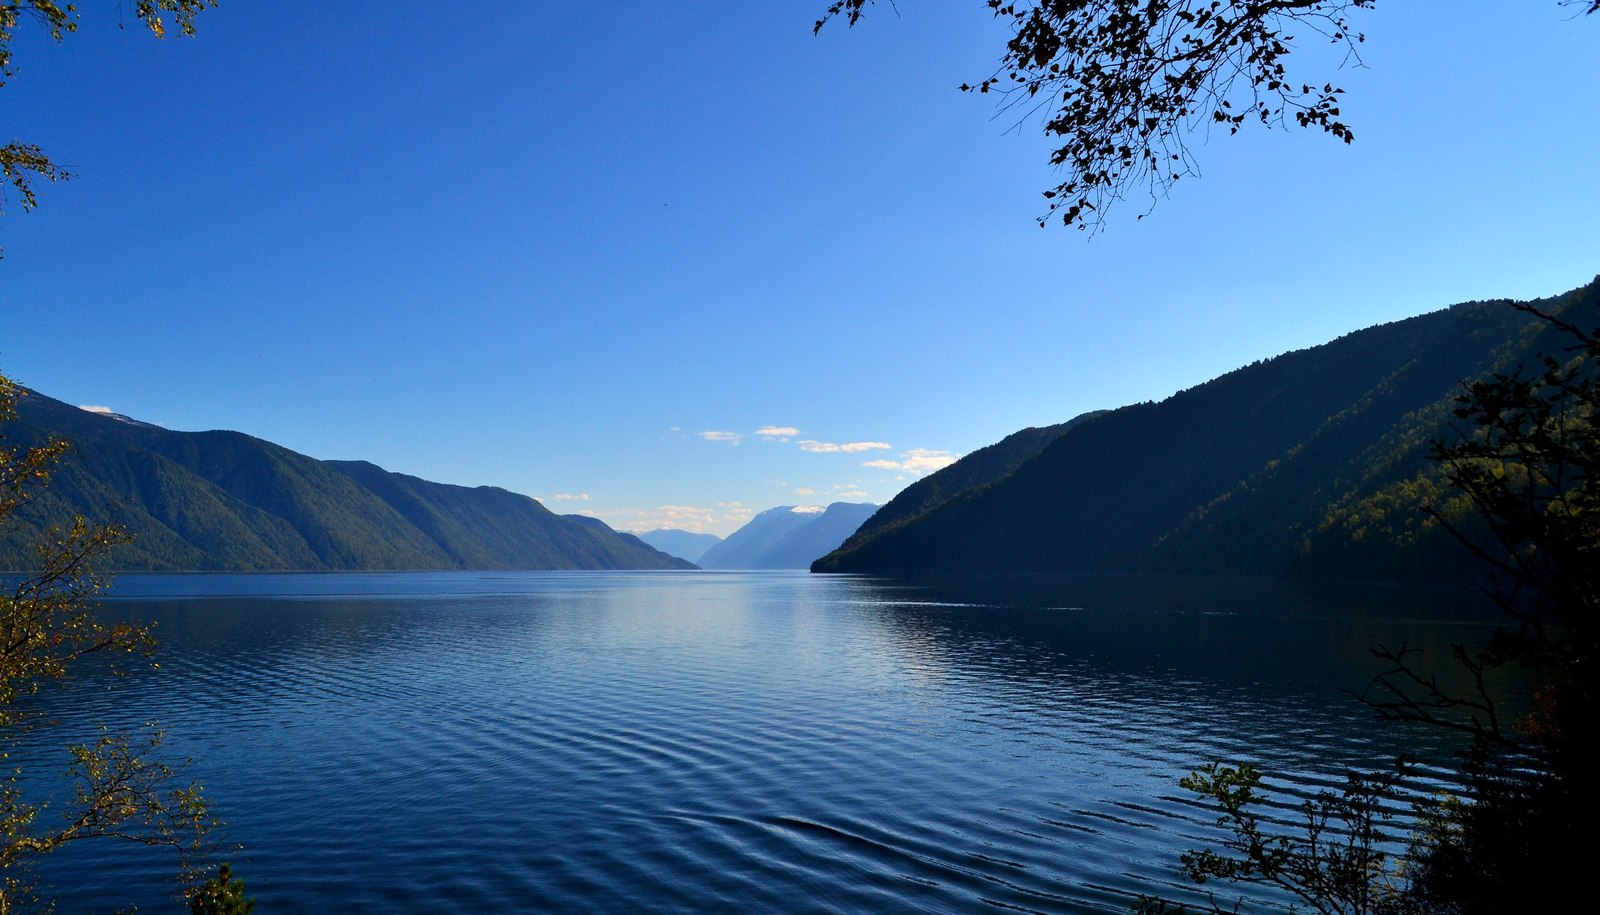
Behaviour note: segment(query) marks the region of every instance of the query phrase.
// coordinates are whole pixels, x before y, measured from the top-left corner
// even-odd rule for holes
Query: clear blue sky
[[[1467,299],[1553,295],[1600,272],[1600,16],[1581,17],[1551,1],[1387,2],[1361,16],[1367,67],[1331,74],[1308,48],[1308,78],[1342,80],[1357,143],[1278,129],[1196,141],[1204,178],[1183,183],[1142,222],[1128,204],[1098,238],[1034,225],[1052,178],[1043,137],[955,86],[990,74],[1005,36],[979,1],[903,0],[854,29],[810,30],[825,1],[566,4],[230,1],[200,17],[197,38],[159,40],[118,22],[117,3],[88,0],[79,32],[58,47],[31,33],[15,47],[20,76],[0,91],[0,139],[38,143],[77,177],[46,189],[37,212],[0,217],[0,371],[50,395],[186,430],[234,428],[321,458],[359,458],[442,482],[500,485],[629,529],[666,524],[727,533],[754,511],[781,504],[887,500],[919,472],[1027,426],[1166,395],[1248,362]]]

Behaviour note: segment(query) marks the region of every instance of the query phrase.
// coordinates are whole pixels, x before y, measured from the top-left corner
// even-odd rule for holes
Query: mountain
[[[111,414],[83,410],[29,390],[18,404],[19,418],[2,430],[10,445],[29,445],[56,434],[72,441],[73,450],[58,468],[50,486],[16,512],[0,532],[0,568],[28,568],[36,561],[31,548],[41,532],[76,515],[125,525],[135,540],[112,553],[110,567],[143,570],[629,569],[689,568],[693,566],[611,530],[599,521],[558,516],[533,499],[498,488],[445,485],[391,472],[366,462],[321,461],[237,432],[176,432]]]
[[[1463,381],[1530,363],[1537,352],[1560,352],[1565,344],[1558,332],[1502,301],[1470,303],[1349,334],[1330,343],[1255,363],[1161,401],[1130,406],[1096,416],[1058,436],[1004,477],[969,487],[916,514],[873,525],[812,566],[817,571],[929,574],[959,571],[984,573],[1110,571],[1217,572],[1379,580],[1460,579],[1477,569],[1470,558],[1418,506],[1439,501],[1440,483],[1428,457],[1430,441],[1452,435],[1454,399]],[[1587,287],[1534,304],[1587,328],[1600,323],[1599,278]]]
[[[878,507],[870,504],[838,502],[825,508],[782,506],[764,511],[720,543],[707,550],[699,559],[699,566],[708,569],[808,569],[814,560],[839,547]]]
[[[657,529],[636,534],[639,539],[654,548],[668,554],[688,561],[697,563],[706,550],[721,542],[722,538],[712,534],[691,532],[679,529]]]
[[[1107,411],[1093,411],[1052,426],[1027,428],[1014,433],[997,443],[975,451],[956,462],[909,485],[865,522],[846,545],[858,538],[865,539],[879,529],[901,523],[929,511],[966,491],[991,483],[1008,475],[1070,429]]]

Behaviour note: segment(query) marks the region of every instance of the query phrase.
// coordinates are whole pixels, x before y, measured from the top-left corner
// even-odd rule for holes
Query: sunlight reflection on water
[[[1442,644],[1483,628],[1401,608],[1254,595],[1219,608],[1188,586],[1189,601],[1101,590],[984,603],[962,590],[790,573],[416,573],[412,574],[125,576],[105,612],[156,621],[163,669],[115,683],[91,677],[51,700],[67,734],[160,718],[225,817],[234,862],[264,911],[546,909],[595,911],[962,912],[988,905],[1032,911],[1126,911],[1135,893],[1174,887],[1177,853],[1211,835],[1211,815],[1183,798],[1176,777],[1211,759],[1255,760],[1274,775],[1285,801],[1337,783],[1342,765],[1382,765],[1408,737],[1338,691],[1360,688],[1373,671],[1366,650],[1382,639]],[[169,908],[165,866],[146,855],[84,845],[50,863],[63,911]]]

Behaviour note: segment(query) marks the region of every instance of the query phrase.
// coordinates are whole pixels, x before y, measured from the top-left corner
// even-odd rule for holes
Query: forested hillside
[[[992,483],[1010,474],[1067,431],[1106,411],[1093,411],[1055,425],[1023,429],[994,444],[968,454],[955,463],[909,485],[868,519],[846,545],[869,536],[875,531],[916,517],[967,491]]]
[[[144,570],[279,570],[688,568],[693,566],[604,527],[553,514],[534,499],[498,488],[450,486],[390,472],[364,462],[320,461],[238,432],[177,432],[117,417],[88,412],[32,391],[19,403],[19,419],[1,431],[10,444],[28,445],[54,434],[74,443],[49,488],[16,513],[0,538],[0,568],[19,569],[33,565],[32,545],[45,528],[70,522],[73,515],[125,525],[135,540],[112,555],[115,567]]]
[[[1427,454],[1431,440],[1453,437],[1451,408],[1462,381],[1530,362],[1538,351],[1559,351],[1563,339],[1506,302],[1480,302],[1358,331],[1333,342],[1253,364],[1163,400],[1110,411],[1055,439],[1005,478],[967,489],[912,518],[868,530],[814,565],[816,571],[891,572],[1051,572],[1085,570],[1224,572],[1394,580],[1425,578],[1456,580],[1477,568],[1420,506],[1431,503],[1466,520],[1467,511],[1443,499]],[[1600,296],[1600,282],[1538,304],[1584,326],[1595,325]]]

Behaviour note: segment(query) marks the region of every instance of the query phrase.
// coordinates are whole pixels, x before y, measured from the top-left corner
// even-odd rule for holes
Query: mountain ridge
[[[1560,349],[1550,329],[1502,301],[1469,303],[1345,334],[1330,342],[1250,364],[1157,402],[1110,410],[1055,438],[1004,478],[960,491],[924,513],[864,532],[813,564],[813,570],[922,575],[957,570],[982,573],[1048,573],[1073,571],[1206,572],[1395,580],[1456,579],[1474,566],[1442,530],[1414,509],[1430,482],[1427,442],[1447,433],[1451,407],[1463,381],[1529,361],[1535,351]],[[1600,310],[1599,281],[1537,303],[1589,325]]]
[[[658,550],[691,562],[697,562],[708,549],[720,542],[724,539],[714,534],[693,532],[675,528],[660,528],[648,531],[635,532],[634,536]]]
[[[33,562],[32,545],[49,527],[75,515],[124,525],[136,539],[111,554],[106,569],[179,571],[636,568],[694,568],[689,564],[628,538],[556,515],[532,498],[494,487],[459,487],[390,472],[365,461],[321,461],[247,434],[230,431],[178,432],[73,406],[26,389],[18,404],[18,418],[3,430],[9,444],[31,445],[57,435],[73,442],[49,486],[16,512],[0,535],[0,567],[29,568]]]
[[[793,505],[780,506],[758,513],[751,521],[708,550],[700,557],[699,564],[705,569],[807,569],[817,559],[837,547],[877,510],[878,506],[864,503],[834,502],[821,511],[802,511]]]

